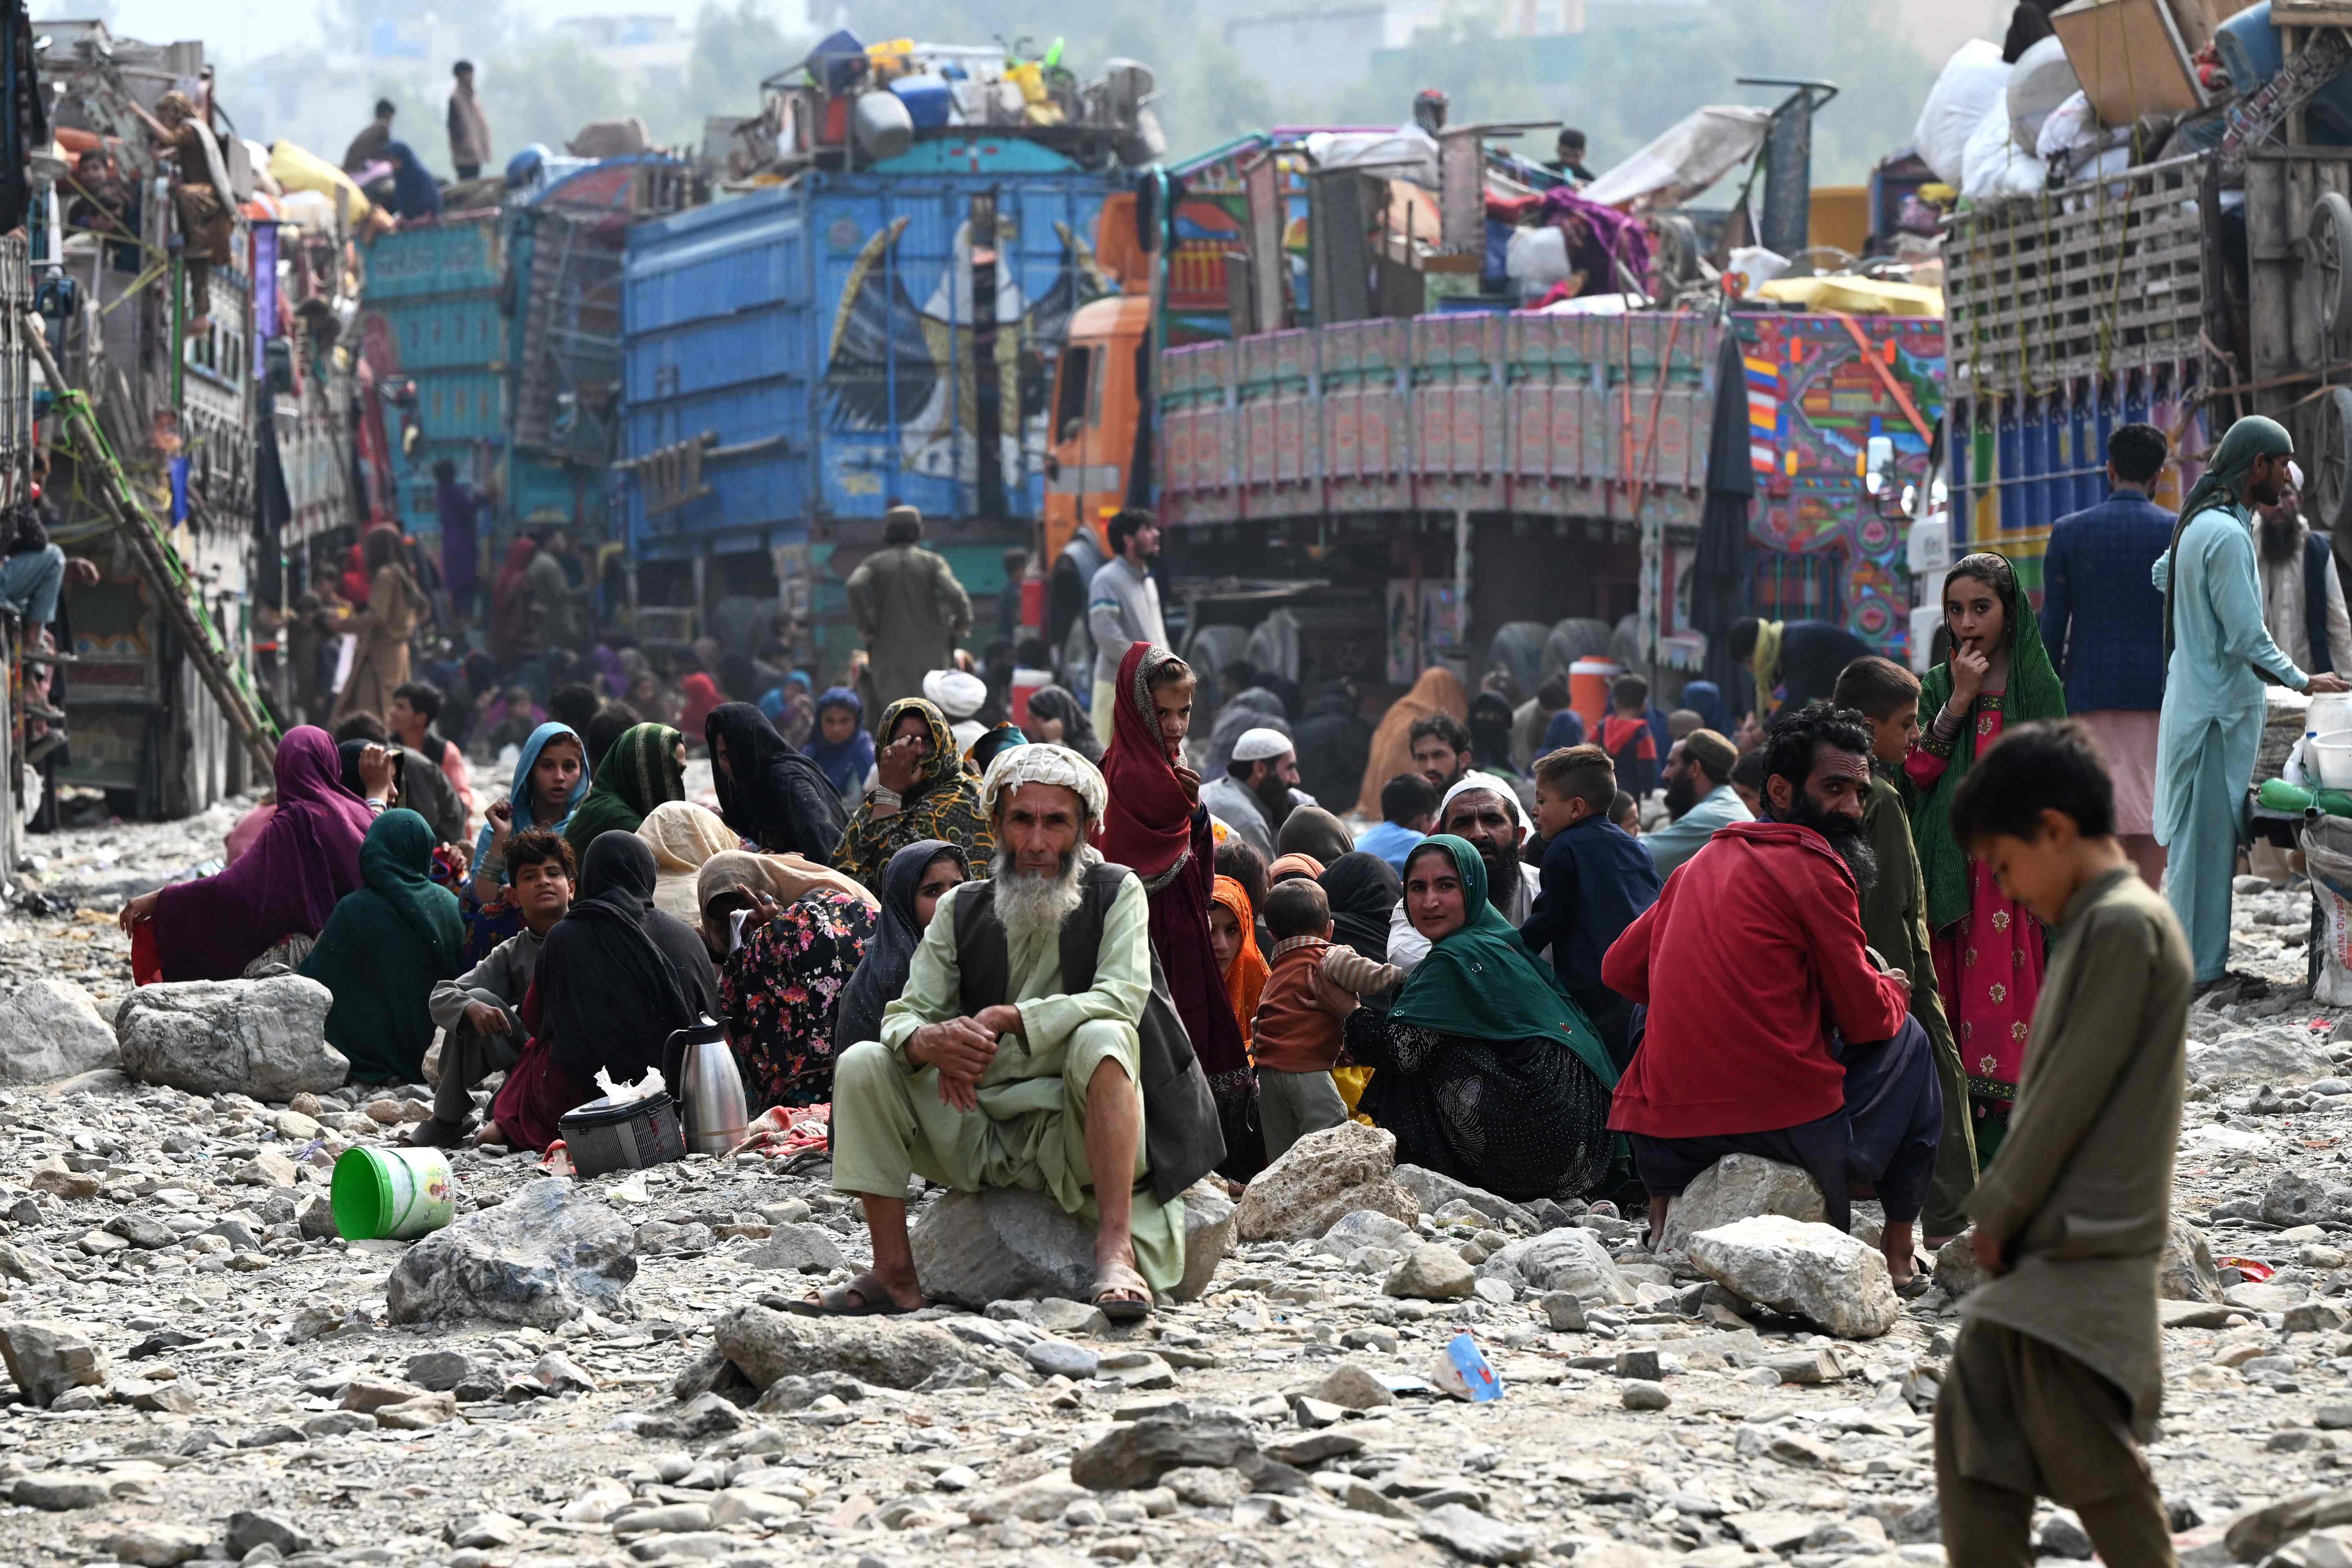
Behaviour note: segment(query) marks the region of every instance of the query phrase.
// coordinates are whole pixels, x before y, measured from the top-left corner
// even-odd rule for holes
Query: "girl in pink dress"
[[[2045,940],[2040,924],[2024,907],[2002,894],[1987,868],[1969,858],[1950,832],[1950,798],[1975,758],[2012,724],[2064,718],[2064,693],[2009,561],[1989,552],[1968,555],[1950,569],[1944,584],[1944,610],[1954,655],[1925,677],[1920,700],[1921,737],[1906,762],[1906,777],[1917,795],[1911,821],[1925,880],[1937,980],[1968,1072],[1979,1165],[1989,1165],[2000,1145],[2030,1042],[2027,1035],[2042,981]]]

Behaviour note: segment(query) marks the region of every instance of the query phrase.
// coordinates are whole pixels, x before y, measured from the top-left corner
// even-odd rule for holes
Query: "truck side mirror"
[[[1875,498],[1882,495],[1887,488],[1890,473],[1894,465],[1894,446],[1891,437],[1881,435],[1873,435],[1866,441],[1864,488],[1866,494]]]

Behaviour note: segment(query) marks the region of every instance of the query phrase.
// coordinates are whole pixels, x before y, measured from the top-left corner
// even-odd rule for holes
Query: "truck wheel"
[[[2314,206],[2307,229],[2308,247],[2305,263],[2323,333],[2332,336],[2341,324],[2352,323],[2352,204],[2343,194],[2332,191],[2322,195]]]
[[[2352,389],[2341,385],[2328,388],[2317,409],[2315,449],[2313,454],[2310,489],[2319,525],[2333,531],[2343,528],[2348,521],[2347,510],[2352,508]]]

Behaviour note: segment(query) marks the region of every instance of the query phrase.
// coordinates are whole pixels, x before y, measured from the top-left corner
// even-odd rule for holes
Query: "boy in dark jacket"
[[[1565,990],[1590,1018],[1620,1068],[1631,1060],[1633,1005],[1607,987],[1601,977],[1602,957],[1625,929],[1654,902],[1663,885],[1653,858],[1638,840],[1609,818],[1619,792],[1611,757],[1600,746],[1587,745],[1555,751],[1537,760],[1534,818],[1545,841],[1539,892],[1519,933],[1531,952],[1552,950],[1555,970]]]
[[[2167,1237],[2184,1089],[2186,1020],[2194,988],[2188,942],[2166,900],[2145,886],[2115,835],[2112,780],[2080,724],[2029,724],[2009,732],[1977,760],[1952,800],[1952,831],[2007,892],[2051,928],[2048,962],[2009,1133],[1969,1201],[1974,1254],[1993,1278],[1964,1298],[1964,1323],[1935,1408],[1935,1450],[1944,1542],[1950,1562],[1995,1568],[2031,1563],[2030,1528],[2036,1496],[2046,1495],[2076,1511],[2104,1563],[2160,1565],[2175,1562],[2165,1509],[2139,1446],[2154,1436],[2163,1385],[2157,1280]]]

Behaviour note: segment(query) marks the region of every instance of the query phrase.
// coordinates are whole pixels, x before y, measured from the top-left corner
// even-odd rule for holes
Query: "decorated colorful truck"
[[[1936,318],[1781,310],[1636,312],[1499,311],[1440,282],[1463,260],[1391,231],[1391,246],[1424,265],[1423,311],[1235,336],[1209,301],[1241,299],[1251,179],[1297,182],[1274,141],[1183,172],[1160,328],[1170,346],[1154,353],[1149,268],[1125,268],[1127,292],[1076,314],[1056,387],[1046,542],[1049,553],[1129,501],[1149,500],[1169,529],[1171,570],[1192,636],[1214,624],[1249,625],[1284,607],[1297,620],[1304,680],[1344,674],[1396,683],[1437,658],[1481,668],[1496,632],[1512,623],[1598,622],[1612,629],[1618,656],[1664,670],[1703,668],[1707,633],[1745,614],[1836,620],[1900,658],[1911,635],[1903,493],[1926,486],[1944,399],[1943,324]],[[1700,583],[1702,563],[1733,563],[1729,582]],[[1133,222],[1118,199],[1106,210],[1104,254],[1115,224]],[[1710,521],[1732,536],[1701,549]]]

